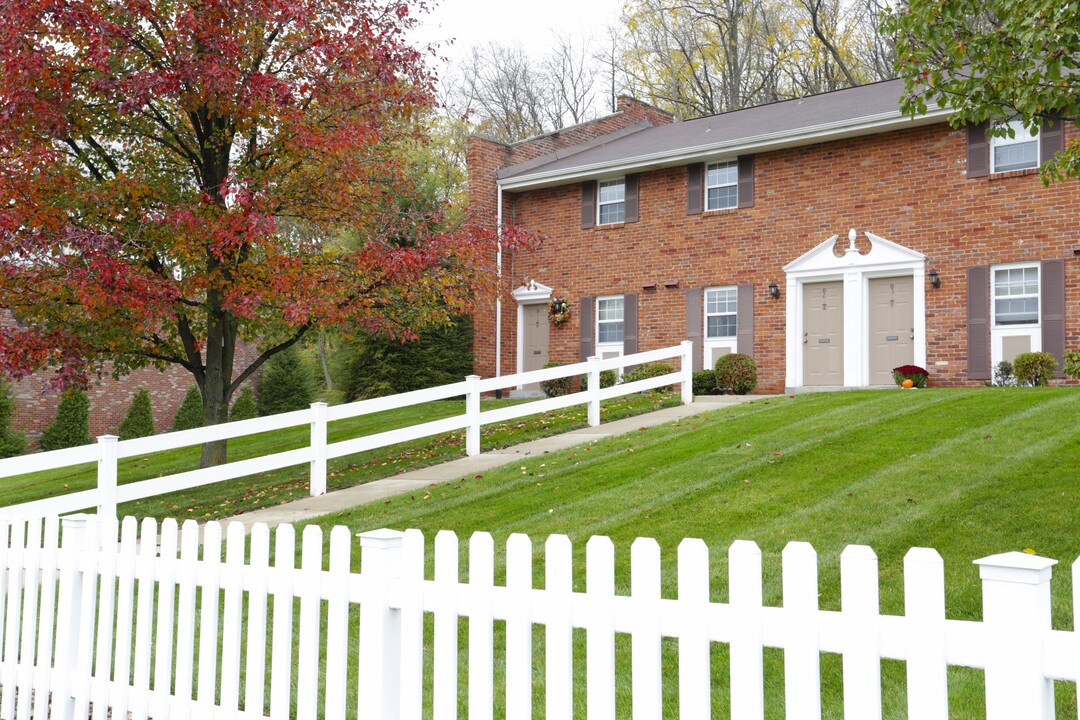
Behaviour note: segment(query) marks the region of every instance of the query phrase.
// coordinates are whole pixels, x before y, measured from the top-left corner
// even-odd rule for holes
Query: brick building
[[[471,211],[490,224],[500,219],[546,235],[542,248],[503,257],[503,272],[516,290],[504,300],[500,319],[493,301],[475,317],[476,370],[480,375],[508,374],[554,362],[641,351],[694,340],[696,366],[709,368],[720,354],[736,351],[752,354],[759,368],[759,392],[805,387],[891,385],[891,368],[910,363],[928,368],[932,385],[982,385],[997,362],[1028,350],[1046,350],[1058,357],[1080,342],[1080,187],[1075,180],[1043,187],[1037,167],[1075,136],[1076,129],[1055,121],[1033,137],[1018,126],[1015,139],[988,138],[985,125],[953,130],[943,109],[912,120],[898,110],[902,81],[889,81],[677,123],[657,109],[624,97],[615,115],[510,146],[472,137],[468,154]],[[553,296],[571,302],[572,320],[557,326],[547,323],[547,303]]]

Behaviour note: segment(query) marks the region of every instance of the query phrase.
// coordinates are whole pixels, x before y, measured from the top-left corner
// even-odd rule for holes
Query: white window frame
[[[733,353],[737,352],[737,344],[738,322],[737,318],[738,306],[738,291],[737,286],[714,286],[704,288],[702,295],[702,313],[703,365],[705,369],[712,369],[716,361],[722,354]],[[735,293],[736,309],[734,313],[709,313],[709,292],[722,290]],[[736,316],[736,332],[730,336],[716,337],[708,337],[708,320],[710,316],[732,315]]]
[[[625,295],[619,295],[597,296],[595,303],[595,307],[594,336],[597,356],[603,358],[606,350],[609,354],[613,351],[617,351],[618,355],[622,356],[625,339]],[[601,310],[601,302],[617,300],[622,301],[622,316],[620,321],[623,326],[623,340],[615,342],[600,342]],[[615,322],[613,321],[602,321],[605,322]]]
[[[625,221],[626,197],[626,186],[625,177],[602,179],[597,182],[596,205],[596,222],[597,226],[623,224]],[[617,201],[601,202],[603,186],[613,186],[619,184],[622,188],[622,199]],[[622,219],[610,222],[602,222],[602,207],[620,205],[622,206]]]
[[[1041,158],[1041,134],[1033,135],[1026,129],[1020,120],[1013,120],[1000,124],[1012,128],[1014,132],[1014,137],[1006,137],[990,136],[990,173],[1019,171],[1030,169],[1036,169],[1040,166]],[[999,171],[996,166],[996,148],[1031,143],[1035,143],[1035,163],[1031,166],[1019,168],[1011,168]]]
[[[1042,280],[1040,262],[1032,263],[1019,263],[991,266],[990,280],[991,284],[991,315],[993,328],[1029,328],[1039,326],[1041,315],[1041,292]],[[1002,296],[1002,299],[1022,299],[1034,297],[1037,303],[1036,319],[1032,322],[999,324],[997,317],[997,287],[996,276],[998,272],[1014,270],[1026,270],[1029,269],[1036,269],[1038,286],[1034,294],[1027,293],[1019,295],[1012,295]]]
[[[729,160],[720,162],[710,163],[706,165],[705,174],[705,195],[704,199],[706,211],[712,211],[733,209],[738,207],[738,160]],[[726,188],[728,187],[735,187],[736,191],[733,203],[730,205],[713,207],[710,203],[709,190],[716,188]],[[713,184],[709,184],[709,173],[711,169],[718,168],[721,166],[733,166],[735,170],[735,178],[734,182]]]

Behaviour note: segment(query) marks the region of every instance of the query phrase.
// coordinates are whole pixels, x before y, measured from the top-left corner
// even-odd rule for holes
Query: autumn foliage
[[[201,391],[208,423],[225,421],[231,395],[265,360],[295,342],[313,327],[345,324],[408,339],[423,327],[467,311],[478,294],[494,288],[494,229],[445,226],[437,212],[406,211],[413,190],[403,146],[417,140],[418,116],[432,105],[432,80],[419,51],[406,45],[403,34],[414,23],[413,6],[394,0],[134,0],[118,3],[107,0],[11,0],[0,15],[0,307],[12,310],[22,324],[0,338],[0,370],[17,377],[49,365],[58,369],[61,384],[77,386],[110,361],[116,374],[149,364],[179,364],[191,372]],[[258,360],[238,367],[235,352],[238,339],[251,340],[259,350]],[[522,238],[507,228],[503,244],[513,246]]]

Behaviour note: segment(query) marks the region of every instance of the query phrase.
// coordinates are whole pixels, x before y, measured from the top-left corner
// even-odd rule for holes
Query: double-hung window
[[[597,328],[597,345],[621,344],[624,340],[624,298],[620,296],[598,297],[596,306]]]
[[[991,155],[991,172],[998,173],[1039,167],[1039,137],[1030,133],[1019,120],[1005,123],[1013,132],[1013,137],[990,137]]]
[[[993,273],[992,291],[993,295],[993,313],[995,326],[1038,324],[1040,311],[1039,303],[1040,291],[1039,265],[1027,265],[1018,267],[996,268]]]
[[[707,211],[735,208],[738,203],[738,161],[733,161],[709,164],[706,169],[705,198]]]
[[[707,340],[732,338],[736,337],[737,307],[737,289],[733,287],[723,287],[719,288],[708,288],[705,292],[705,335]]]
[[[625,221],[625,179],[601,181],[598,185],[597,224],[601,225],[621,223]]]

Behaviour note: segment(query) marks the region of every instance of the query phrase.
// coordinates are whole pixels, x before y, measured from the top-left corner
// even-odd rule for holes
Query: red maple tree
[[[439,230],[438,218],[397,212],[411,190],[402,143],[416,137],[417,115],[431,108],[433,80],[419,52],[404,41],[415,7],[393,0],[10,0],[0,15],[0,303],[23,322],[0,339],[0,370],[17,377],[51,365],[64,383],[79,383],[110,362],[117,375],[148,364],[186,367],[201,389],[208,424],[224,422],[233,392],[267,359],[293,344],[312,328],[345,324],[410,339],[419,328],[468,310],[475,297],[491,287],[495,238],[491,229]],[[244,367],[237,366],[237,340],[253,341],[260,355]],[[225,448],[221,443],[204,449],[204,464],[224,462]],[[523,236],[508,228],[503,241],[512,246]]]

